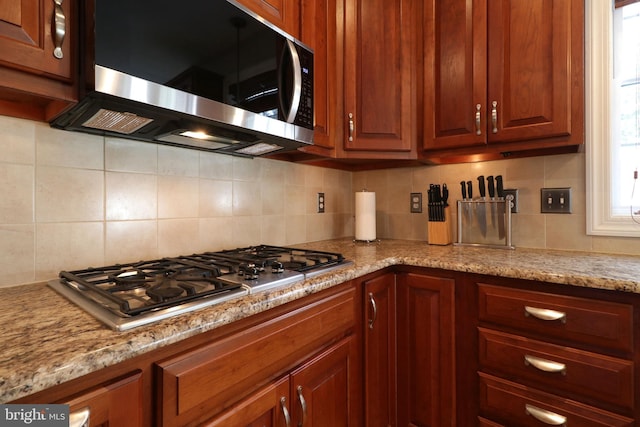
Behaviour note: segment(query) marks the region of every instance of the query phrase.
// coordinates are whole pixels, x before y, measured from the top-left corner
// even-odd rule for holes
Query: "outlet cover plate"
[[[410,193],[410,212],[413,213],[422,213],[422,193]]]

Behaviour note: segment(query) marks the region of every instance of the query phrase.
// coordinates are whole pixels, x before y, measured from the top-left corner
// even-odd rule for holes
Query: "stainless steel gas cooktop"
[[[260,245],[223,251],[164,258],[155,260],[80,270],[60,272],[59,279],[50,281],[48,285],[113,329],[122,331],[237,298],[253,293],[284,286],[333,269],[351,264],[343,258],[341,254],[311,250],[265,245]]]

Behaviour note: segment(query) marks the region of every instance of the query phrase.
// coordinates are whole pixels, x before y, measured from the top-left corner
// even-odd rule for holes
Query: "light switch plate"
[[[568,214],[572,213],[571,198],[571,188],[541,188],[541,213],[549,213]]]

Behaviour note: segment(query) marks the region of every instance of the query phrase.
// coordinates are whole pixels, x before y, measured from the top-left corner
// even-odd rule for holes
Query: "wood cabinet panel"
[[[286,425],[285,418],[285,410],[288,416],[290,409],[289,389],[290,385],[288,376],[287,376],[263,388],[222,414],[203,424],[203,426],[212,427],[225,427],[229,426],[246,427],[276,427]]]
[[[360,401],[357,397],[359,393],[359,377],[356,373],[360,366],[354,356],[359,353],[355,349],[356,342],[352,337],[348,337],[322,353],[291,373],[291,392],[292,408],[292,420],[295,425],[310,427],[322,427],[327,426],[344,427],[360,425]]]
[[[364,329],[364,361],[365,376],[364,388],[366,405],[365,412],[365,425],[369,427],[395,425],[397,401],[396,378],[397,354],[396,341],[396,286],[394,273],[388,273],[364,282],[364,305],[366,309]]]
[[[343,51],[341,34],[343,23],[339,21],[342,14],[342,4],[340,0],[303,0],[301,4],[301,41],[311,47],[314,52],[314,142],[313,146],[300,148],[305,152],[330,156],[334,155],[335,142],[342,134],[342,113],[343,109],[342,100],[343,81],[342,58]]]
[[[515,425],[523,427],[538,427],[545,424],[590,427],[629,427],[634,425],[634,421],[631,419],[550,394],[537,391],[531,388],[492,376],[480,373],[480,405],[483,415],[506,425]],[[553,421],[548,418],[543,422],[540,418],[553,415]],[[538,418],[533,414],[538,414]],[[559,421],[564,418],[564,422]]]
[[[633,352],[633,305],[594,300],[583,298],[517,289],[495,286],[481,283],[478,287],[479,297],[479,321],[489,322],[506,327],[541,335],[549,338],[587,345],[597,346],[605,351],[615,350],[627,353]],[[541,309],[543,318],[546,314],[552,316],[547,321],[534,315]]]
[[[142,374],[138,372],[126,377],[94,388],[63,402],[70,406],[70,413],[87,409],[89,410],[89,422],[88,427],[109,426],[136,427],[142,425],[143,410],[142,387]]]
[[[315,304],[311,304],[280,318],[261,324],[242,332],[185,354],[158,363],[159,398],[162,403],[160,413],[162,425],[181,425],[194,422],[206,415],[211,416],[264,384],[275,376],[280,375],[296,362],[300,361],[330,341],[345,335],[355,324],[355,291],[351,288],[343,292],[329,297]]]
[[[410,273],[399,273],[397,277],[398,349],[398,426],[439,426],[456,424],[455,363],[455,281],[449,278]]]
[[[0,64],[13,68],[36,74],[45,74],[51,77],[68,81],[71,77],[71,48],[74,37],[70,30],[72,13],[75,2],[72,0],[64,1],[56,11],[54,0],[21,0],[17,1],[1,0],[0,5],[0,50],[2,54],[0,58]],[[64,32],[64,37],[56,38],[56,27],[54,23],[56,16]],[[54,50],[59,46],[61,58],[54,56]]]
[[[632,361],[615,358],[562,346],[549,344],[523,337],[480,328],[479,350],[480,362],[483,371],[496,373],[505,378],[517,378],[519,382],[554,391],[556,393],[570,393],[598,404],[607,402],[626,411],[632,410],[634,403],[634,370]]]
[[[584,5],[582,0],[547,0],[532,2],[515,0],[477,1],[456,0],[444,3],[434,0],[424,2],[423,22],[424,40],[424,147],[427,158],[440,159],[464,155],[529,151],[582,144],[584,137],[584,47]]]
[[[298,0],[294,1],[288,0],[236,0],[252,11],[283,30],[296,38],[300,39],[300,3]]]
[[[356,151],[380,151],[391,157],[393,152],[411,152],[415,145],[415,106],[416,56],[414,52],[416,8],[414,0],[389,1],[385,0],[345,0],[345,40],[344,67],[345,71],[344,150],[344,157],[364,156],[362,153],[349,153]]]

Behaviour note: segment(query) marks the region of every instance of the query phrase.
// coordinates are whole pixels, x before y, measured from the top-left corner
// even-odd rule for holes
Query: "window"
[[[640,0],[616,0],[618,8],[613,2],[601,1],[587,1],[587,106],[587,221],[589,234],[619,236],[640,236],[640,184],[637,179],[640,172]]]

